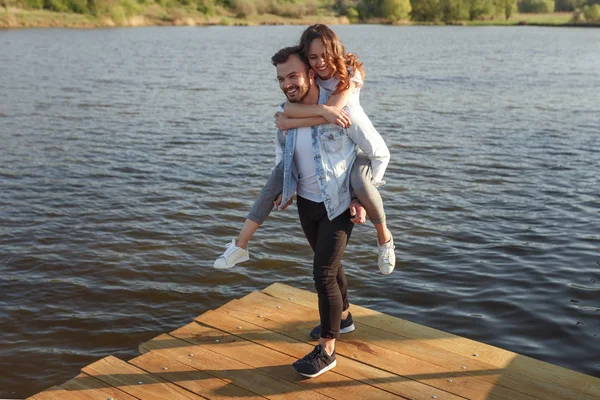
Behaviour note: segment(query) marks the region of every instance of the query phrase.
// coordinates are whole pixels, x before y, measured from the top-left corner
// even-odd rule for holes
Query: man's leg
[[[298,197],[297,201],[298,205],[298,210],[301,224],[306,237],[314,252],[316,251],[318,240],[319,221],[322,217],[327,218],[325,208],[319,209],[317,203]],[[336,279],[342,299],[342,321],[343,329],[340,330],[340,333],[348,333],[354,330],[354,325],[352,319],[348,320],[349,314],[349,303],[347,293],[347,284],[343,266],[340,266],[337,272]],[[310,333],[310,337],[316,340],[320,339],[321,335],[321,325],[317,325]],[[350,234],[347,235],[349,240]]]
[[[304,376],[314,377],[336,366],[335,346],[335,339],[339,336],[342,314],[348,307],[346,278],[341,263],[342,257],[353,226],[348,211],[330,222],[323,203],[317,203],[298,197],[298,209],[301,223],[306,236],[315,253],[313,265],[313,274],[319,300],[319,311],[322,329],[320,343],[310,354],[294,363],[294,368]]]
[[[354,224],[350,220],[350,214],[348,210],[330,222],[327,216],[323,204],[319,222],[318,234],[313,267],[313,273],[319,300],[319,311],[321,319],[321,343],[330,354],[334,348],[334,342],[330,340],[339,338],[342,314],[349,306],[347,291],[347,281],[341,261]]]

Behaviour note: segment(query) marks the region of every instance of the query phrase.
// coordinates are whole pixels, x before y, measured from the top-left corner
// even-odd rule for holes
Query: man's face
[[[309,92],[311,86],[314,73],[311,69],[310,73],[307,67],[296,54],[292,54],[285,63],[278,64],[276,68],[277,70],[277,78],[279,82],[281,90],[283,91],[289,101],[293,103],[301,102]]]

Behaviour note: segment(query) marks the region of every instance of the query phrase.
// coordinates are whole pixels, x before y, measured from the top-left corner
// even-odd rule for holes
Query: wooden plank
[[[549,382],[518,374],[511,370],[503,369],[481,362],[478,357],[466,358],[454,353],[450,353],[424,342],[417,341],[357,323],[360,319],[355,318],[355,322],[359,329],[352,334],[353,340],[360,340],[366,343],[374,343],[378,346],[403,353],[455,371],[461,371],[463,365],[467,367],[463,372],[474,377],[521,392],[533,397],[560,399],[586,399],[590,400],[596,398],[571,388],[562,386],[554,382]],[[296,313],[306,311],[306,307],[299,306],[298,311],[293,311]],[[278,298],[271,304],[280,303],[282,299]],[[281,307],[286,307],[291,301],[286,301]],[[341,340],[346,340],[347,336],[342,336]]]
[[[112,356],[109,356],[85,367],[82,371],[86,374],[115,387],[135,397],[146,400],[162,400],[166,399],[173,400],[195,400],[204,398],[190,392],[154,376],[138,368]]]
[[[418,358],[378,346],[370,342],[354,338],[355,333],[351,333],[337,342],[337,353],[405,377],[413,379],[463,397],[478,399],[503,399],[510,400],[525,399],[529,400],[534,397],[467,375],[459,371],[454,371],[444,367],[424,361]],[[300,340],[307,340],[310,327],[302,321],[314,318],[315,311],[289,302],[280,305],[281,300],[256,292],[224,305],[221,309],[236,311],[256,319],[257,312],[263,315],[266,320],[274,325],[268,328]],[[498,373],[498,368],[491,371],[478,371],[487,374]]]
[[[398,400],[399,396],[369,385],[364,384],[346,376],[333,371],[310,380],[305,379],[295,372],[291,365],[298,357],[291,356],[250,341],[245,340],[243,336],[239,335],[238,340],[227,343],[215,343],[202,345],[220,354],[246,363],[256,368],[291,382],[295,382],[304,387],[335,399],[347,399],[348,394],[347,388],[353,388],[353,398],[357,400],[379,399],[384,400]],[[225,313],[208,313],[216,317],[210,320],[216,327],[233,335],[244,332],[251,336],[259,334],[264,330],[241,321],[236,321]],[[171,333],[173,336],[187,338],[211,328],[202,328],[197,324],[190,324]],[[299,348],[301,357],[310,352],[314,346],[295,341]]]
[[[80,394],[68,391],[61,388],[57,386],[54,386],[44,391],[39,393],[26,399],[27,400],[87,400],[95,397],[90,397],[85,394]]]
[[[600,379],[492,346],[387,315],[360,306],[352,305],[351,310],[355,320],[362,324],[386,331],[408,338],[424,342],[431,346],[439,348],[468,358],[478,353],[478,361],[483,362],[504,370],[514,375],[544,383],[539,385],[552,393],[552,398],[581,399],[600,399]],[[276,283],[263,290],[264,293],[287,302],[291,302],[317,310],[317,294],[296,288],[284,284]]]
[[[145,354],[128,361],[129,363],[162,379],[182,387],[192,392],[200,395],[208,399],[220,400],[236,398],[243,398],[247,400],[259,400],[265,398],[250,391],[233,384],[230,379],[221,379],[186,364],[182,363],[171,357],[169,353],[160,351],[150,351],[151,348],[164,348],[168,343],[163,343],[155,346],[146,344],[141,345],[145,350]],[[159,341],[169,341],[171,345],[184,344],[174,340],[169,335],[162,335],[152,340]]]
[[[112,386],[93,377],[83,374],[79,374],[78,376],[60,385],[61,388],[66,390],[70,393],[76,393],[81,398],[92,398],[98,400],[105,400],[109,398],[117,398],[120,400],[136,400],[138,399]]]
[[[456,372],[462,373],[527,395],[531,397],[552,398],[558,400],[569,400],[573,399],[592,400],[590,396],[567,387],[563,387],[554,383],[545,382],[528,377],[480,361],[478,357],[465,357],[430,345],[426,342],[418,341],[400,336],[396,334],[360,324],[357,319],[355,323],[358,328],[352,335],[351,343],[374,344],[382,348],[398,352]],[[290,305],[288,301],[282,306],[297,316],[311,318],[316,312],[303,306]],[[340,340],[349,341],[348,337],[344,335]],[[273,299],[271,306],[281,301]],[[266,297],[255,296],[258,301]],[[312,326],[307,326],[305,331],[309,330]]]
[[[198,317],[197,321],[205,325],[190,324],[172,333],[186,340],[193,341],[205,335],[210,335],[214,329],[225,329],[242,338],[291,356],[288,360],[294,360],[303,356],[314,347],[313,346],[237,318],[232,314],[218,310],[206,313]],[[435,395],[439,399],[456,400],[462,398],[440,390],[377,368],[338,355],[338,365],[330,374],[339,374],[361,383],[362,386],[370,385],[386,391],[397,396],[412,399],[431,399]],[[380,393],[376,395],[374,392],[364,390],[356,394],[357,383],[349,382],[345,385],[345,389],[351,388],[353,397],[375,398],[379,399],[387,396]],[[320,384],[329,373],[314,380],[306,381],[306,384]],[[342,398],[347,398],[347,390],[343,391]],[[231,346],[232,353],[239,351]],[[334,393],[326,393],[333,397]],[[240,353],[239,357],[246,357]]]
[[[231,382],[237,386],[270,399],[293,399],[302,400],[306,399],[321,400],[327,399],[327,397],[301,386],[294,382],[290,382],[270,373],[257,369],[246,363],[235,360],[210,350],[202,346],[198,346],[169,335],[164,334],[149,342],[144,343],[144,347],[152,352],[161,352],[167,357],[195,368],[205,373]],[[289,368],[288,364],[281,366],[273,366],[273,368]]]

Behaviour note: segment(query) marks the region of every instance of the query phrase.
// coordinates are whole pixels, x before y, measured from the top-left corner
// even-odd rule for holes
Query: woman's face
[[[317,38],[312,41],[309,46],[307,56],[311,67],[321,79],[325,80],[331,78],[333,70],[330,66],[328,61],[325,55],[325,49],[323,45],[322,40]]]

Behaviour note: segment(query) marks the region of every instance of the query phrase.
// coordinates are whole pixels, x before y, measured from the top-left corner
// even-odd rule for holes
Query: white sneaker
[[[231,239],[233,240],[227,244],[225,252],[220,256],[217,259],[214,263],[214,268],[221,269],[226,269],[234,267],[238,263],[240,263],[249,260],[249,254],[248,250],[242,248],[237,246],[235,239]]]
[[[395,252],[395,248],[392,237],[389,241],[380,246],[378,245],[379,252],[378,263],[379,268],[382,274],[387,275],[391,274],[395,267],[396,259]]]

